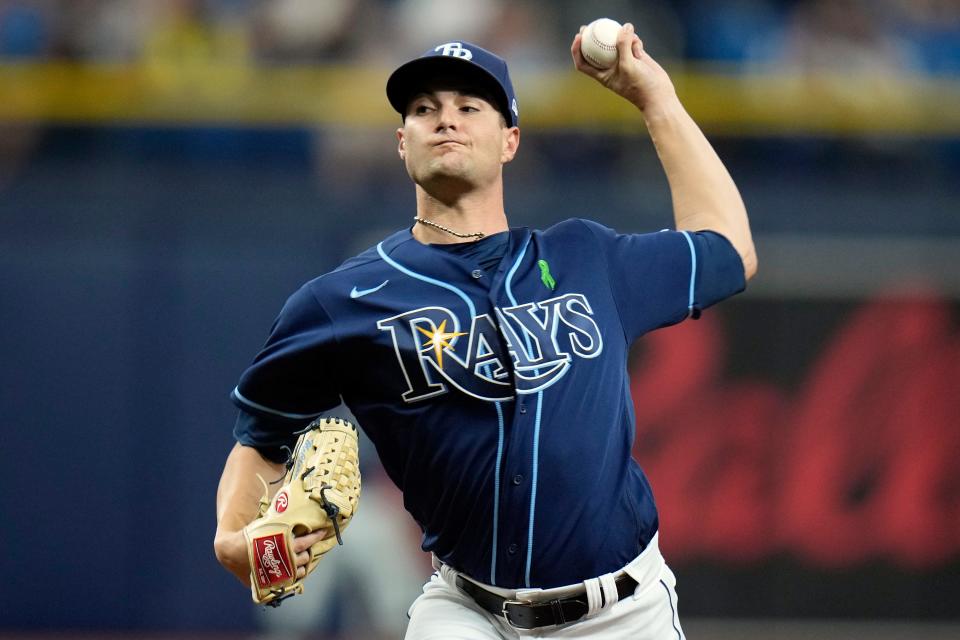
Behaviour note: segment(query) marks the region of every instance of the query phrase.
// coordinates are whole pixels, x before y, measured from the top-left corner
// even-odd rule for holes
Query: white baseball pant
[[[686,640],[678,619],[674,576],[660,553],[656,535],[643,553],[619,571],[573,585],[545,590],[536,589],[508,590],[477,583],[484,588],[506,598],[532,602],[540,602],[573,595],[586,589],[589,611],[587,615],[575,622],[529,630],[515,629],[501,616],[496,616],[479,607],[471,598],[456,587],[457,572],[450,567],[434,561],[438,568],[408,611],[410,619],[405,638],[409,640],[513,640],[523,638],[588,638],[596,640]],[[629,574],[638,584],[632,596],[618,601],[614,580],[624,573]]]

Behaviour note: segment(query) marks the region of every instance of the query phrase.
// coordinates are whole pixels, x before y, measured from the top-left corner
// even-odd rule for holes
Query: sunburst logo
[[[442,359],[443,349],[449,348],[453,351],[453,346],[450,342],[451,339],[464,335],[467,335],[466,332],[446,332],[445,328],[447,320],[443,320],[434,332],[429,331],[417,326],[417,330],[424,334],[429,340],[422,345],[422,351],[426,351],[431,348],[433,349],[438,365],[441,369],[443,368]]]

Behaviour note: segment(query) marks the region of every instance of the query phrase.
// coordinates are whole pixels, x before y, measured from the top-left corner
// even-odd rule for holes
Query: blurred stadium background
[[[213,559],[214,497],[235,414],[226,396],[262,341],[281,303],[298,285],[410,221],[414,194],[395,152],[396,118],[382,92],[392,66],[438,42],[465,38],[497,51],[510,60],[519,95],[523,141],[518,159],[506,169],[507,209],[514,225],[543,226],[571,216],[590,216],[622,231],[654,230],[670,225],[669,191],[636,113],[571,68],[568,47],[578,26],[603,15],[635,23],[649,51],[671,71],[682,97],[730,168],[748,204],[760,257],[760,273],[747,293],[704,316],[638,343],[632,366],[638,421],[637,456],[650,475],[662,509],[662,544],[678,576],[682,620],[690,638],[960,638],[960,3],[956,0],[657,0],[605,2],[474,0],[0,0],[0,412],[2,416],[0,638],[401,637],[407,606],[429,571],[412,524],[372,459],[365,459],[365,500],[347,545],[307,582],[308,594],[277,611],[261,611]]]

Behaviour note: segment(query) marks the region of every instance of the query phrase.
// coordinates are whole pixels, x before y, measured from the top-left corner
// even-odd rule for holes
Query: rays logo
[[[441,55],[462,58],[466,60],[471,60],[473,56],[473,52],[466,48],[459,42],[451,42],[435,47],[434,51],[439,53]]]
[[[405,402],[416,402],[448,392],[451,386],[471,396],[488,401],[509,400],[516,394],[532,394],[551,386],[567,372],[575,357],[588,359],[597,357],[603,350],[602,338],[587,298],[581,294],[567,294],[547,300],[494,309],[495,318],[486,313],[472,317],[470,327],[462,327],[458,318],[451,310],[440,306],[423,307],[378,321],[377,327],[390,335],[398,363],[406,381],[407,389],[402,395]]]

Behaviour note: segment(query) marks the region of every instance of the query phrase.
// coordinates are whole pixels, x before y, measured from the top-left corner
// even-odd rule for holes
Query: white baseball
[[[600,69],[608,69],[616,63],[618,56],[616,44],[618,35],[622,25],[616,21],[608,18],[600,18],[590,23],[583,31],[581,42],[581,52],[585,60],[593,66]]]

